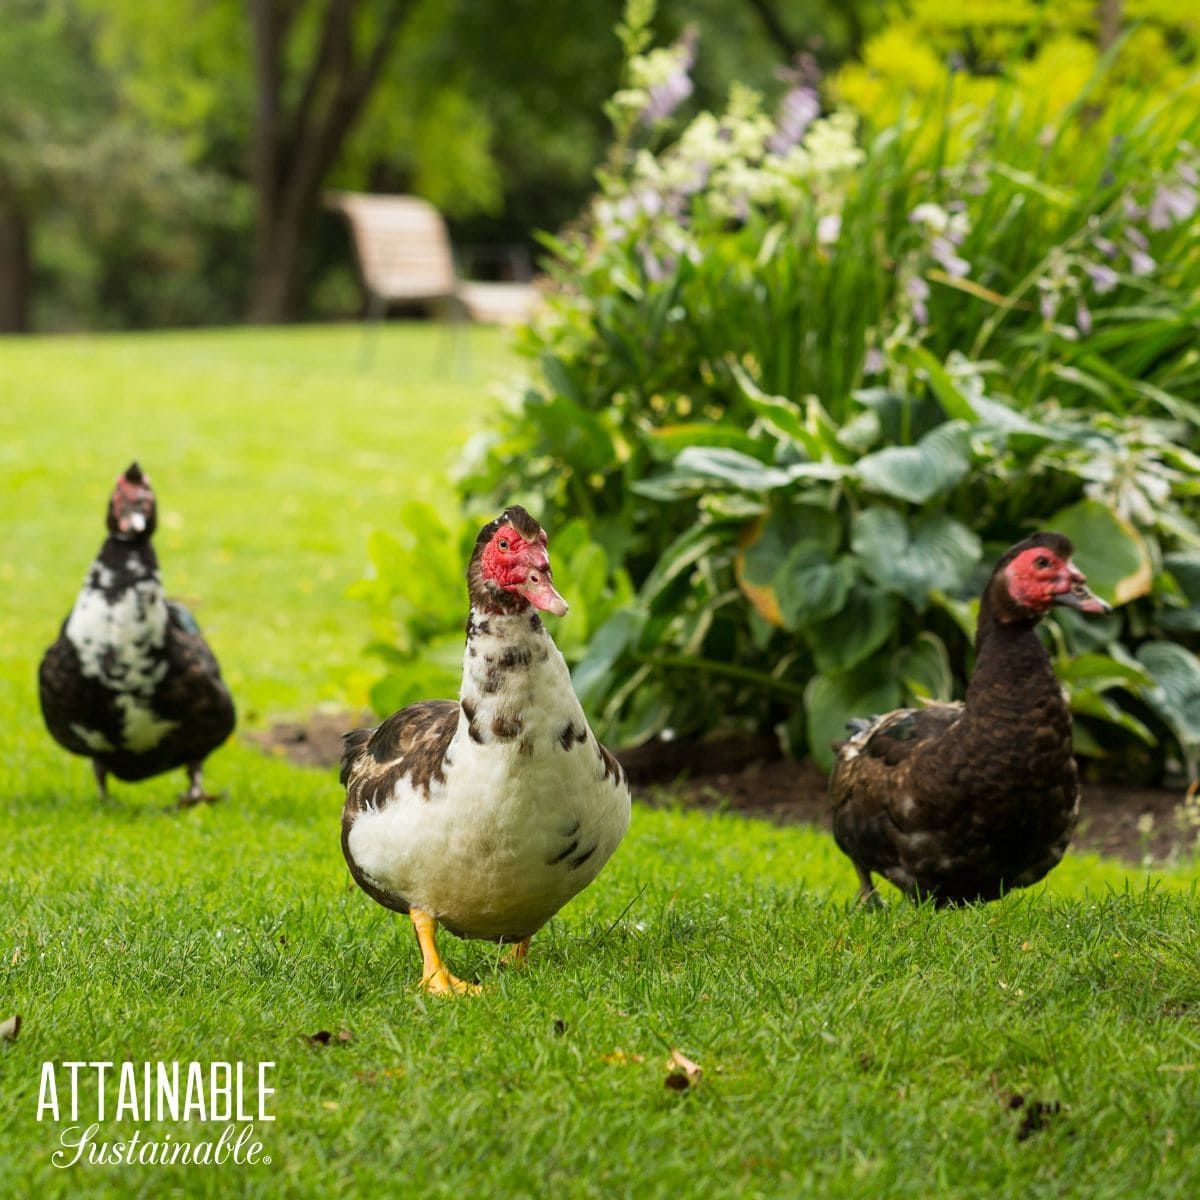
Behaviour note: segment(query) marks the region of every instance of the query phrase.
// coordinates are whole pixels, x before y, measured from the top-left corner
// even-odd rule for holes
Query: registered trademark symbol
[[[270,1156],[265,1156],[262,1161],[263,1161],[264,1165],[270,1165],[272,1160]]]

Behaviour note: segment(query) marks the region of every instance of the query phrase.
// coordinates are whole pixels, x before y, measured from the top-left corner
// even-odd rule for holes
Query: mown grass
[[[491,402],[488,387],[511,367],[503,333],[486,328],[451,331],[416,324],[385,327],[363,366],[363,331],[353,326],[0,341],[0,470],[9,517],[0,556],[0,586],[9,599],[0,609],[0,662],[36,662],[43,646],[25,647],[23,638],[52,640],[104,535],[104,511],[114,478],[135,456],[149,473],[159,496],[160,528],[156,541],[168,593],[187,599],[216,649],[245,716],[309,711],[316,701],[365,697],[362,680],[378,673],[356,656],[369,634],[360,605],[345,596],[346,587],[364,572],[368,534],[392,521],[401,503],[414,497],[453,507],[458,503],[445,475]]]
[[[21,1037],[0,1045],[0,1195],[499,1196],[1193,1196],[1200,1173],[1200,870],[1191,865],[1149,876],[1122,865],[1072,854],[1044,886],[985,907],[939,912],[895,902],[878,914],[853,906],[854,876],[826,835],[719,816],[636,808],[631,835],[598,882],[537,937],[525,972],[498,973],[496,947],[442,939],[451,967],[486,984],[482,997],[456,1002],[425,1000],[414,991],[419,959],[409,928],[351,885],[338,848],[339,791],[333,773],[297,769],[236,743],[212,758],[210,781],[230,793],[220,806],[168,812],[179,778],[118,786],[107,808],[94,801],[86,766],[59,752],[41,729],[30,684],[34,663],[93,552],[113,455],[151,454],[129,441],[92,447],[106,423],[86,408],[108,402],[116,379],[135,380],[145,399],[172,380],[191,396],[187,411],[148,403],[125,411],[152,447],[166,449],[208,419],[208,433],[179,458],[193,466],[178,502],[170,459],[156,483],[186,519],[164,567],[186,568],[223,656],[257,709],[302,709],[307,691],[342,700],[366,623],[337,590],[358,572],[366,526],[387,516],[379,475],[401,469],[402,492],[437,488],[427,465],[455,440],[416,406],[394,403],[374,427],[327,414],[333,391],[358,415],[374,406],[346,358],[347,330],[89,341],[0,348],[45,404],[42,420],[19,413],[25,451],[2,450],[25,490],[9,545],[0,700],[0,1016],[23,1013]],[[271,1165],[215,1168],[51,1167],[60,1127],[35,1121],[42,1061],[274,1061],[273,1123],[257,1127]],[[484,402],[475,379],[433,379],[448,425],[466,424]],[[432,362],[432,332],[388,329],[378,360]],[[663,1086],[671,1047],[702,1064],[700,1085],[680,1094]],[[303,517],[275,523],[277,543],[254,528],[279,511],[278,478],[294,478]],[[272,582],[305,578],[325,561],[347,578],[271,597]],[[200,1138],[218,1131],[150,1124],[142,1137]],[[284,406],[298,432],[292,456],[273,434]],[[339,473],[338,462],[378,452],[377,465]],[[371,514],[352,513],[338,489],[339,477]],[[236,596],[271,630],[243,627]],[[236,489],[234,505],[210,499],[223,479]],[[107,1122],[103,1137],[126,1138],[135,1127]],[[327,1047],[302,1037],[322,1029],[336,1035]],[[398,450],[425,447],[397,469]],[[82,477],[94,452],[100,481]]]

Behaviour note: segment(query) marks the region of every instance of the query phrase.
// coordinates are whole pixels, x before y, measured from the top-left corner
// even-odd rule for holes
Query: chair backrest
[[[344,213],[350,225],[364,283],[370,292],[385,301],[428,300],[455,296],[458,286],[451,246],[445,223],[436,208],[421,198],[403,195],[380,195],[342,192],[329,195],[328,204]]]

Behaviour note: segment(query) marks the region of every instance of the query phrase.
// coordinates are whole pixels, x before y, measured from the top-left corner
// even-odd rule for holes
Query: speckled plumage
[[[509,942],[526,940],[599,873],[622,839],[630,821],[630,796],[624,772],[591,732],[572,687],[566,664],[538,615],[523,599],[490,585],[481,572],[480,555],[501,522],[493,522],[482,530],[468,572],[470,607],[460,700],[430,700],[401,709],[376,728],[347,733],[341,778],[348,791],[342,821],[342,848],[354,878],[376,901],[398,911],[421,910],[460,936]],[[522,509],[509,509],[504,518],[533,542],[541,531]]]
[[[991,899],[1042,879],[1063,857],[1077,819],[1081,791],[1072,750],[1072,720],[1066,700],[1035,629],[1041,615],[1015,602],[1006,589],[1004,570],[1021,551],[1047,546],[1070,558],[1071,544],[1058,535],[1040,534],[1012,548],[999,562],[982,597],[977,629],[976,667],[962,704],[900,710],[872,720],[839,747],[830,784],[835,839],[857,868],[865,895],[869,894],[871,873],[880,874],[909,896],[929,896],[939,904]]]
[[[117,482],[136,485],[145,523],[141,529],[116,529],[110,504],[109,535],[93,563],[73,607],[39,666],[39,690],[43,717],[52,736],[69,751],[92,759],[103,793],[105,773],[127,781],[142,780],[178,767],[188,767],[196,784],[203,760],[228,737],[235,724],[234,706],[216,660],[188,609],[165,597],[151,538],[154,527],[153,493],[135,465]]]

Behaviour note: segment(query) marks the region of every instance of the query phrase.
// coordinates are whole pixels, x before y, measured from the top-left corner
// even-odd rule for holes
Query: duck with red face
[[[566,614],[569,606],[553,586],[546,534],[540,527],[524,526],[524,535],[510,519],[504,521],[477,544],[480,607],[500,612],[518,606],[522,599],[537,609],[558,617]],[[510,513],[524,513],[525,509],[513,508]]]
[[[839,745],[830,784],[835,840],[856,866],[863,900],[876,900],[872,874],[881,875],[912,898],[930,897],[938,904],[994,899],[1006,891],[1037,882],[1062,859],[1077,820],[1080,790],[1072,746],[1072,715],[1035,627],[1055,605],[1091,615],[1107,614],[1111,607],[1087,588],[1085,575],[1074,565],[1072,543],[1061,534],[1042,531],[1010,548],[999,560],[982,595],[977,625],[975,669],[962,704],[932,704],[850,722],[853,736]]]
[[[623,769],[592,733],[573,689],[567,665],[538,614],[565,615],[568,606],[554,586],[546,533],[524,508],[514,505],[480,530],[467,571],[469,614],[459,700],[427,700],[401,709],[376,727],[347,733],[341,778],[348,792],[343,813],[342,848],[354,879],[378,903],[411,916],[423,957],[421,988],[434,994],[461,995],[479,988],[449,973],[434,939],[438,924],[463,937],[511,943],[513,964],[524,960],[531,936],[575,895],[594,880],[623,837],[630,820],[630,793]]]
[[[1084,613],[1105,614],[1112,610],[1106,602],[1092,594],[1086,586],[1086,577],[1072,562],[1073,550],[1070,541],[1058,534],[1040,534],[1029,540],[1035,543],[1018,551],[1004,567],[1005,584],[1009,598],[1017,605],[1032,613],[1043,614],[1055,605],[1070,607]],[[1005,559],[1014,553],[1011,549]]]
[[[47,650],[39,669],[41,707],[49,732],[65,749],[91,759],[101,798],[106,798],[108,775],[135,782],[181,766],[188,771],[189,787],[179,800],[184,806],[215,798],[203,789],[202,763],[234,730],[234,705],[215,658],[189,610],[165,596],[152,539],[156,526],[156,498],[148,476],[135,461],[117,478],[106,511],[106,537],[55,643]]]

